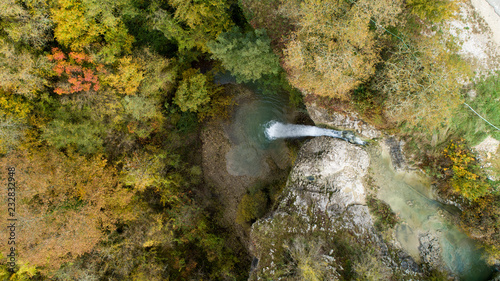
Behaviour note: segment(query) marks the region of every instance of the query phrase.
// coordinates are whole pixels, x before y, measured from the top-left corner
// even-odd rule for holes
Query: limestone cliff
[[[326,137],[319,137],[308,141],[302,146],[276,210],[268,217],[257,221],[252,227],[251,238],[254,260],[250,280],[336,280],[342,278],[359,278],[359,280],[388,280],[393,277],[400,278],[406,277],[419,279],[419,266],[404,252],[389,248],[379,237],[374,229],[372,220],[365,202],[365,181],[370,161],[368,153],[361,147],[339,140]]]

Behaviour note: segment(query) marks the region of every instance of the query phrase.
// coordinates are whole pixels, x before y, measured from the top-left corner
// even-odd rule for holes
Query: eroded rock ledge
[[[388,280],[394,276],[418,279],[420,270],[417,264],[406,254],[400,250],[390,250],[375,231],[372,220],[365,202],[365,180],[370,162],[369,154],[361,147],[339,140],[326,137],[317,137],[305,143],[299,153],[277,209],[268,217],[257,221],[251,228],[252,253],[256,257],[249,280],[305,280],[307,274],[314,274],[321,280],[336,280],[344,276],[354,276],[363,280]]]

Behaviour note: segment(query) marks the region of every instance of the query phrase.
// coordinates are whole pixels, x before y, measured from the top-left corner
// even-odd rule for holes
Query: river
[[[400,223],[396,226],[395,233],[396,240],[415,260],[420,261],[419,242],[419,236],[429,232],[438,238],[441,251],[441,257],[446,267],[465,281],[475,281],[488,280],[492,273],[492,268],[488,267],[482,256],[485,252],[478,247],[478,243],[469,238],[451,223],[451,216],[457,215],[460,211],[453,206],[445,205],[434,200],[434,195],[428,178],[418,172],[394,171],[388,150],[377,147],[370,147],[371,161],[371,172],[375,185],[379,187],[378,197],[390,205],[392,210],[400,217]]]

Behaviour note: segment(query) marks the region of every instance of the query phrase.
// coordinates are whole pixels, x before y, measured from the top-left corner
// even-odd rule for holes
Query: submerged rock
[[[442,264],[441,253],[441,248],[439,242],[438,237],[429,232],[420,235],[419,240],[420,244],[418,249],[419,249],[421,257],[423,262],[427,263],[435,268],[441,268],[445,266]]]

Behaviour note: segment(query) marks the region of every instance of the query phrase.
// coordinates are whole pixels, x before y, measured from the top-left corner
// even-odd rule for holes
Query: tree
[[[0,55],[2,56],[2,60],[0,60],[0,86],[4,91],[30,98],[36,97],[48,84],[47,77],[49,76],[51,64],[46,56],[32,54],[23,49],[15,49],[14,44],[8,43],[5,39],[0,39]]]
[[[267,199],[265,195],[262,191],[259,191],[254,194],[246,194],[242,197],[241,201],[238,206],[236,222],[243,225],[249,222],[251,222],[261,217],[265,214],[267,202]]]
[[[127,125],[128,132],[142,138],[146,138],[154,131],[160,129],[165,118],[160,111],[160,103],[151,97],[135,96],[127,96],[122,99],[122,103],[124,111],[120,113]]]
[[[180,50],[188,50],[196,47],[204,52],[208,51],[206,43],[216,38],[220,33],[225,31],[232,26],[232,22],[228,13],[229,9],[229,4],[223,0],[203,0],[195,1],[173,0],[168,0],[168,2],[175,10],[173,13],[157,8],[155,12],[154,23],[155,28],[161,31],[167,38],[177,41]]]
[[[183,79],[181,81],[175,95],[174,102],[179,106],[182,111],[196,112],[202,109],[202,107],[206,105],[210,102],[211,98],[215,91],[213,86],[210,82],[206,75],[200,73],[199,69],[190,68],[182,74]]]
[[[95,93],[101,88],[99,75],[100,76],[105,73],[104,65],[95,63],[92,57],[83,52],[70,52],[68,57],[61,51],[57,48],[52,48],[52,55],[48,55],[48,59],[55,63],[53,70],[58,77],[62,78],[58,86],[54,90],[55,93],[59,95],[83,92],[90,92]]]
[[[116,12],[120,13],[123,8],[120,1],[106,1],[78,0],[58,0],[51,10],[53,20],[56,24],[54,34],[57,41],[64,46],[69,47],[74,51],[82,51],[87,47],[92,46],[99,49],[99,55],[107,62],[114,62],[117,56],[130,53],[134,39],[128,32],[124,24],[120,18],[116,16]]]
[[[296,28],[286,46],[284,62],[291,84],[307,93],[336,98],[346,99],[350,91],[369,79],[375,72],[375,65],[379,60],[379,48],[375,39],[375,32],[369,29],[373,18],[379,24],[396,24],[397,16],[401,10],[401,2],[389,0],[380,1],[370,0],[363,0],[354,2],[330,0],[309,0],[301,1],[284,1],[283,13],[295,22]]]
[[[141,51],[137,54],[140,64],[144,73],[144,78],[139,88],[139,90],[143,96],[147,97],[151,96],[157,98],[162,98],[173,90],[175,82],[178,76],[178,65],[177,60],[163,57],[146,48]]]
[[[290,19],[284,16],[280,11],[280,6],[281,0],[242,0],[240,3],[246,18],[250,24],[255,29],[265,29],[271,40],[273,48],[282,50],[286,41],[282,39],[288,38],[291,31],[292,31],[293,27]]]
[[[408,0],[407,4],[408,4],[412,12],[424,20],[428,20],[432,22],[440,22],[446,19],[451,18],[458,9],[456,1],[442,0]]]
[[[106,79],[112,88],[116,89],[118,93],[122,94],[131,95],[135,95],[144,77],[144,73],[141,69],[141,65],[133,60],[132,57],[125,57],[118,59],[118,66],[117,73],[108,75]]]
[[[451,55],[448,49],[438,36],[420,38],[418,43],[409,43],[411,47],[404,43],[400,43],[389,59],[384,63],[384,67],[373,80],[372,88],[387,97],[385,104],[386,108],[386,114],[393,121],[400,123],[406,122],[410,126],[420,126],[427,130],[431,130],[443,124],[449,124],[454,111],[462,102],[461,94],[462,84],[457,81],[467,81],[470,74],[467,66],[455,56]]]
[[[277,74],[280,69],[278,57],[274,54],[270,46],[270,40],[267,36],[264,30],[258,30],[243,34],[237,26],[230,30],[230,31],[220,34],[216,41],[209,42],[208,46],[214,57],[222,61],[223,66],[230,71],[236,78],[238,82],[245,82],[254,81],[260,78],[264,75]]]
[[[12,150],[12,149],[16,148],[21,141],[25,133],[26,125],[12,117],[10,117],[4,114],[0,113],[0,154],[5,154]]]
[[[42,129],[43,131],[41,137],[49,143],[58,149],[72,147],[82,153],[86,153],[90,154],[102,151],[103,140],[105,128],[103,123],[92,119],[92,115],[88,109],[84,110],[72,110],[68,107],[60,107],[55,114],[55,119],[51,121]]]
[[[0,2],[0,27],[12,41],[22,43],[36,49],[42,49],[46,43],[52,40],[51,31],[52,31],[53,23],[49,14],[49,1],[45,0],[34,1],[24,0],[6,0]]]
[[[8,167],[15,167],[16,191],[16,208],[17,226],[20,231],[16,239],[16,248],[18,252],[19,262],[35,266],[43,272],[48,273],[59,268],[62,264],[91,251],[97,243],[104,239],[107,232],[114,230],[116,223],[130,221],[135,217],[129,208],[132,194],[120,186],[115,175],[115,171],[106,165],[106,161],[100,154],[89,158],[68,151],[66,155],[56,150],[42,149],[36,152],[17,151],[10,154],[6,157],[0,159],[0,169],[5,172]],[[1,181],[7,182],[7,173],[0,173]],[[0,212],[2,219],[6,221],[8,212]],[[2,232],[1,236],[5,236],[8,232]]]

